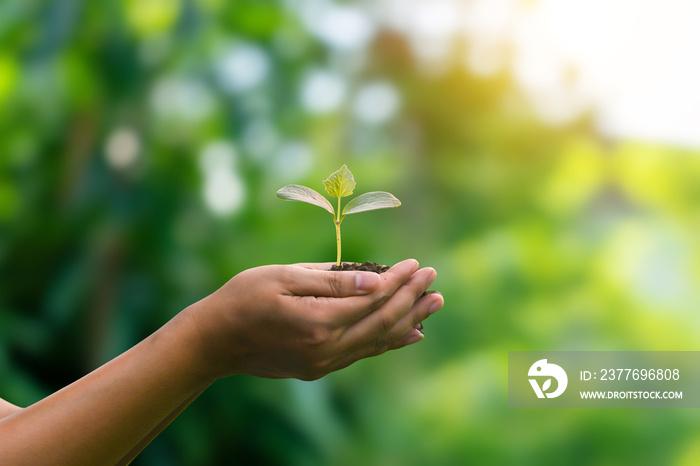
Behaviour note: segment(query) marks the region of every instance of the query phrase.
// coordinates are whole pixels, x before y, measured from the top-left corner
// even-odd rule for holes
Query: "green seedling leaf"
[[[329,201],[326,198],[316,191],[307,187],[299,185],[287,185],[277,191],[277,196],[282,199],[303,202],[318,206],[323,208],[329,212],[335,217],[335,213],[333,208]]]
[[[347,215],[367,211],[388,208],[394,208],[400,206],[401,202],[393,195],[387,192],[378,191],[376,192],[371,192],[360,195],[348,202],[343,210],[342,215]]]
[[[360,195],[348,202],[341,214],[341,198],[351,195],[356,185],[352,174],[344,163],[341,168],[330,175],[323,183],[329,195],[337,199],[337,214],[329,201],[317,191],[301,185],[288,185],[278,190],[277,195],[280,199],[299,201],[322,207],[332,214],[336,232],[337,253],[336,266],[341,267],[341,234],[340,227],[345,215],[372,210],[397,207],[401,205],[400,201],[389,192],[371,192]]]
[[[356,185],[352,174],[344,163],[341,168],[330,175],[327,179],[323,181],[326,190],[330,196],[338,198],[345,197],[351,195]]]

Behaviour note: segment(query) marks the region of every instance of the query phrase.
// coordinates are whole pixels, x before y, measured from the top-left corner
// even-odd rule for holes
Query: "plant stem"
[[[341,247],[340,226],[340,222],[339,220],[335,222],[336,228],[337,250],[337,261],[336,265],[340,268],[341,260]]]
[[[341,197],[338,197],[338,208],[335,220],[336,231],[337,249],[337,260],[336,264],[339,268],[341,264],[341,246],[340,225],[342,220],[341,213]]]

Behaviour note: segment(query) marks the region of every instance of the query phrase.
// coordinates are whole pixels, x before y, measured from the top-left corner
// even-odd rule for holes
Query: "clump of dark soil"
[[[333,265],[330,270],[333,271],[365,271],[374,272],[380,274],[387,271],[390,267],[383,265],[378,264],[367,260],[364,264],[343,262],[340,266]]]

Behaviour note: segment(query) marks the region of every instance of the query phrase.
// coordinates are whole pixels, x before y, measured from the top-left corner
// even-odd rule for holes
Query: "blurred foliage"
[[[208,294],[243,269],[270,263],[333,261],[336,247],[329,217],[316,209],[277,200],[275,190],[291,182],[319,189],[324,176],[346,162],[361,182],[360,191],[387,190],[403,201],[401,209],[358,216],[344,230],[343,258],[392,264],[410,256],[439,271],[434,287],[444,292],[446,307],[426,323],[426,339],[416,346],[365,361],[313,383],[233,377],[218,382],[166,430],[133,464],[407,465],[430,464],[697,464],[700,459],[700,433],[696,411],[656,410],[516,410],[507,408],[507,351],[520,350],[697,350],[700,261],[700,182],[700,152],[633,141],[609,141],[597,136],[588,117],[555,128],[540,124],[507,73],[481,79],[456,64],[434,74],[421,72],[406,36],[379,26],[366,45],[336,46],[309,27],[308,6],[330,6],[327,2],[224,0],[134,0],[91,2],[76,0],[4,0],[0,12],[0,397],[25,406],[69,383],[138,342],[184,307]],[[389,83],[400,98],[398,112],[384,121],[358,119],[352,103],[365,84],[378,81]],[[314,70],[329,70],[341,77],[347,89],[343,103],[332,108],[332,82],[312,88],[305,105],[301,90]],[[372,2],[343,4],[369,8]]]

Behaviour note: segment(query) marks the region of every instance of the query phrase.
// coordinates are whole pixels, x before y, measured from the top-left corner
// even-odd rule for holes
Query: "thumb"
[[[287,282],[287,288],[290,293],[297,296],[347,297],[368,294],[376,288],[381,280],[378,274],[373,272],[353,271],[327,271],[291,266],[290,278]]]

